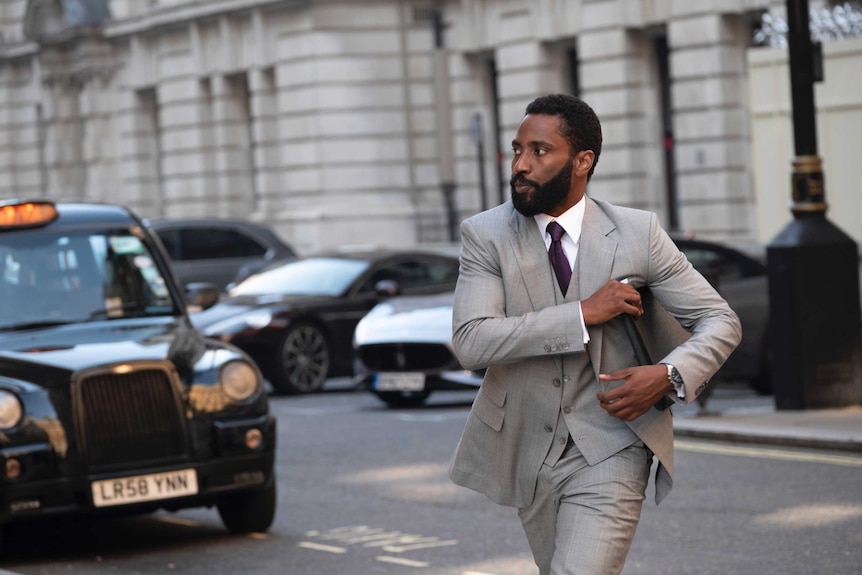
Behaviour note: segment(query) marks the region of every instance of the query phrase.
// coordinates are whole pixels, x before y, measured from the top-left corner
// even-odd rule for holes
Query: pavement
[[[760,396],[744,385],[720,384],[713,388],[704,405],[696,403],[674,406],[674,427],[675,437],[690,437],[772,445],[862,452],[862,406],[852,406],[830,409],[776,410],[774,396]]]

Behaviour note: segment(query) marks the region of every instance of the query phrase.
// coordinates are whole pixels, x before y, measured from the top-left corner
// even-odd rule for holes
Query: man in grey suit
[[[513,142],[511,201],[463,221],[461,262],[453,309],[453,343],[459,360],[466,369],[488,368],[449,469],[453,482],[480,492],[499,504],[516,507],[541,575],[620,573],[637,527],[654,455],[658,460],[655,482],[657,504],[669,492],[672,481],[673,434],[669,402],[694,400],[741,339],[738,316],[684,257],[660,226],[654,213],[619,207],[584,195],[601,151],[601,125],[593,110],[579,98],[552,94],[530,102]],[[649,287],[653,297],[692,335],[653,364],[641,365],[628,323],[644,315],[641,287]]]

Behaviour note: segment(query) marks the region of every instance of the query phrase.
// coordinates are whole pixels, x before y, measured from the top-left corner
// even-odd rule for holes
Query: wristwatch
[[[684,382],[682,378],[677,369],[673,365],[669,364],[664,364],[667,368],[667,375],[668,381],[672,386],[675,390],[679,390],[684,387]]]

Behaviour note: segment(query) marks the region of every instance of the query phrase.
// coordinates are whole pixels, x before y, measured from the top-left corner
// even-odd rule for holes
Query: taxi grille
[[[445,345],[439,344],[378,344],[361,346],[358,351],[359,357],[363,364],[372,371],[440,371],[450,369],[461,369],[455,357]]]
[[[121,374],[112,372],[90,375],[80,380],[77,406],[79,438],[90,467],[111,466],[154,460],[173,460],[187,454],[183,417],[180,403],[168,373],[160,369],[142,369]]]

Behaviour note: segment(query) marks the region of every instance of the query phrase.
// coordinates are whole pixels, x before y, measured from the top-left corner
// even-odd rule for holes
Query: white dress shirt
[[[586,204],[582,197],[579,202],[556,218],[544,213],[537,214],[534,219],[544,239],[546,250],[550,248],[552,240],[550,235],[546,230],[548,224],[552,221],[557,221],[566,232],[561,239],[561,245],[569,264],[573,271],[573,276],[577,274],[575,266],[579,249],[579,244]],[[584,336],[583,343],[588,343],[590,338],[583,318],[583,314],[581,309],[581,325]]]

